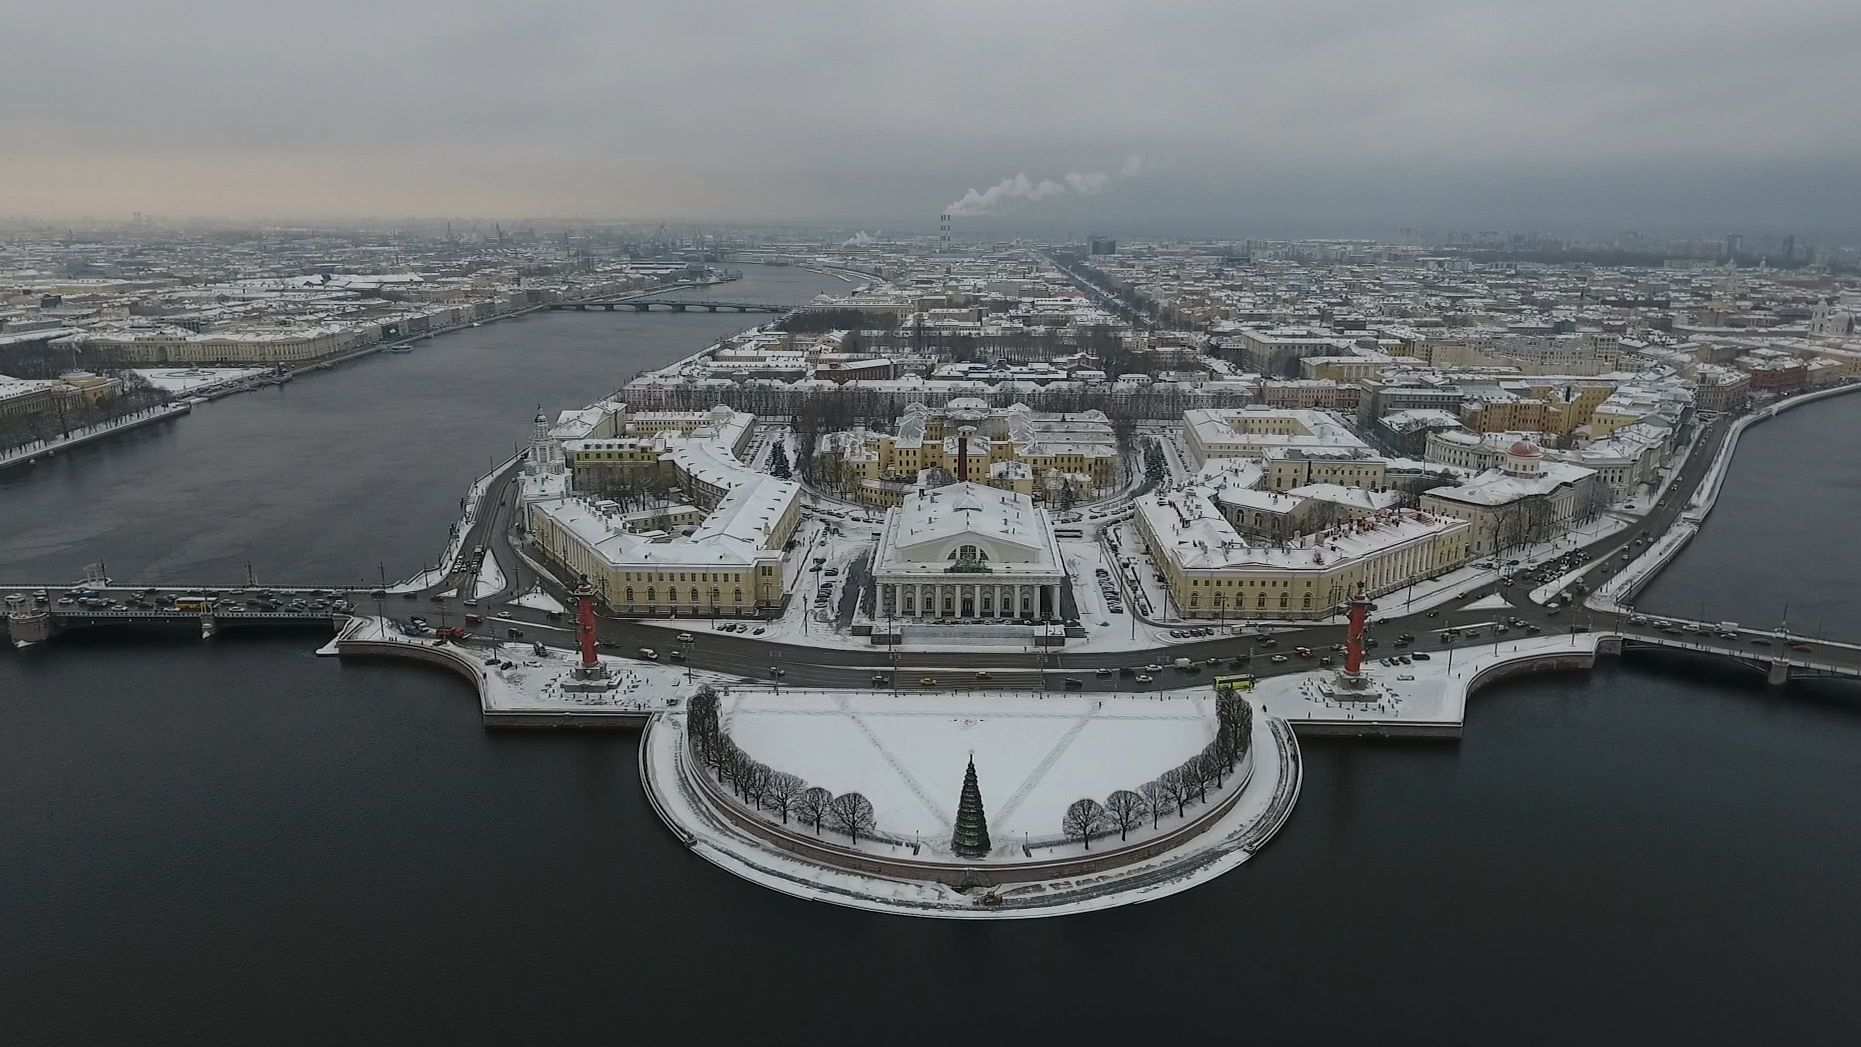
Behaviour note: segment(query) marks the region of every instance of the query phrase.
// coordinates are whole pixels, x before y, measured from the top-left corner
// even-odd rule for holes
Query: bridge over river
[[[611,312],[630,309],[635,312],[646,312],[656,308],[680,313],[690,311],[785,314],[791,311],[793,307],[774,303],[696,299],[650,298],[629,298],[625,299],[572,301],[552,303],[547,307],[552,310],[588,311],[593,310]]]

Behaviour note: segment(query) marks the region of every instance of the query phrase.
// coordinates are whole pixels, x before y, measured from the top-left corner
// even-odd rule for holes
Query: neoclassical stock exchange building
[[[934,488],[921,488],[888,512],[880,539],[874,574],[878,586],[875,619],[1024,619],[1060,616],[1064,566],[1048,515],[1028,496],[967,481]]]

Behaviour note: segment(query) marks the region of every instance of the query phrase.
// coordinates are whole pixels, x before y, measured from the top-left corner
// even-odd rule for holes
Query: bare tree
[[[788,823],[790,813],[796,810],[797,802],[807,788],[805,781],[795,774],[779,771],[772,771],[762,789],[762,807],[780,815],[784,825]]]
[[[876,826],[874,808],[870,801],[861,794],[850,792],[834,797],[829,805],[828,820],[831,827],[849,836],[852,843],[857,844],[861,832],[870,834]]]
[[[1206,791],[1208,779],[1204,773],[1200,754],[1185,761],[1178,769],[1185,787],[1185,792],[1194,794],[1198,802],[1206,803]]]
[[[1231,769],[1227,759],[1222,750],[1222,742],[1218,739],[1208,746],[1196,759],[1197,765],[1205,786],[1209,781],[1213,782],[1216,789],[1222,789],[1226,775]]]
[[[1155,782],[1163,790],[1169,801],[1169,809],[1177,812],[1181,817],[1184,813],[1184,803],[1195,787],[1183,774],[1183,770],[1179,767],[1163,772]]]
[[[1138,792],[1148,808],[1154,829],[1159,827],[1160,817],[1174,809],[1169,791],[1156,779],[1140,785]]]
[[[794,808],[797,818],[806,823],[811,824],[817,836],[820,834],[822,820],[826,817],[834,797],[829,790],[819,787],[809,787],[796,798]]]
[[[1067,808],[1062,821],[1062,828],[1067,836],[1082,841],[1089,850],[1090,836],[1104,829],[1107,823],[1106,809],[1096,799],[1086,798],[1076,801]]]
[[[1142,821],[1150,811],[1150,805],[1139,793],[1128,790],[1117,790],[1109,795],[1105,805],[1105,809],[1113,825],[1119,830],[1121,842],[1127,838],[1129,830],[1141,826]]]
[[[744,755],[727,733],[720,733],[715,746],[712,763],[719,783],[730,782],[734,787],[737,779],[738,765],[741,760],[745,759]]]
[[[767,786],[776,772],[759,761],[750,758],[742,774],[742,787],[745,798],[753,805],[761,807]]]

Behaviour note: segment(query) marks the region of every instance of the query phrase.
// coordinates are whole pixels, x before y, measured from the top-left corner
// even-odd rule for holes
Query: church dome
[[[1530,441],[1521,439],[1513,444],[1509,449],[1508,454],[1515,457],[1541,457],[1542,453],[1540,449]]]

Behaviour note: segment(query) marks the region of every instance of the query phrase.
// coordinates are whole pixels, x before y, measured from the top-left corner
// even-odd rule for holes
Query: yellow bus
[[[1255,679],[1251,674],[1230,674],[1214,676],[1212,684],[1214,691],[1218,695],[1232,692],[1250,690],[1254,687]]]

